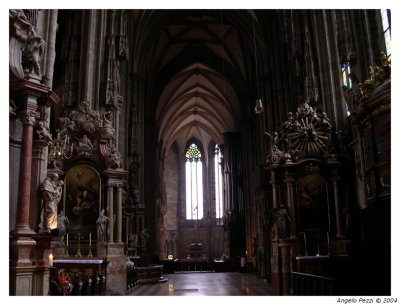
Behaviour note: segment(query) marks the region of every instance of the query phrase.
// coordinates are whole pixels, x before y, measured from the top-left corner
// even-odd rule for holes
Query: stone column
[[[290,215],[290,216],[292,220],[290,223],[291,234],[291,238],[295,238],[296,234],[296,217],[294,203],[294,198],[293,194],[294,190],[294,179],[291,174],[290,174],[288,169],[286,169],[285,172],[285,181],[287,188],[287,205],[289,209]]]
[[[340,180],[339,176],[335,173],[332,178],[333,188],[334,197],[335,209],[336,230],[336,237],[343,237],[342,228],[342,215],[340,209],[340,202],[339,185],[339,180]]]
[[[116,243],[122,243],[122,188],[123,184],[121,183],[117,185],[117,207],[116,205],[117,211],[117,230]]]
[[[108,212],[109,222],[109,226],[108,243],[113,243],[114,241],[113,232],[114,227],[113,212],[114,214],[113,207],[114,202],[113,204],[114,195],[113,191],[114,189],[114,185],[109,182],[107,186],[107,196]]]
[[[284,241],[280,241],[279,244],[281,259],[281,295],[290,295],[291,279],[290,254],[290,246],[288,242]]]
[[[32,156],[33,126],[35,122],[35,111],[28,110],[24,110],[21,115],[21,121],[23,125],[22,145],[20,166],[19,183],[19,191],[17,211],[16,226],[13,232],[29,233],[34,234],[29,225],[30,195],[31,180]]]
[[[279,205],[279,202],[277,190],[276,177],[276,173],[275,169],[272,169],[271,172],[271,178],[270,182],[272,186],[272,191],[273,203],[273,207],[274,209],[278,209]]]

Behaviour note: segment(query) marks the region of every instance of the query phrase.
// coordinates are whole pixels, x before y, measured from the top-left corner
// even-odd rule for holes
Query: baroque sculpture
[[[97,238],[98,242],[102,243],[106,243],[108,238],[108,231],[109,217],[105,216],[105,210],[103,209],[100,213],[99,217],[96,222],[97,232]]]
[[[330,158],[329,150],[332,145],[332,135],[334,132],[333,128],[325,112],[317,112],[307,102],[303,102],[298,107],[296,113],[288,112],[287,119],[281,126],[278,132],[272,134],[265,132],[267,143],[267,152],[266,154],[267,164],[291,163],[296,162],[299,158],[314,157]]]
[[[112,111],[105,112],[101,118],[100,113],[91,109],[89,102],[83,100],[77,110],[71,111],[68,116],[60,117],[58,123],[60,130],[58,134],[61,142],[71,147],[67,150],[73,152],[76,156],[88,158],[97,154],[104,162],[107,167],[112,168],[122,168],[122,162],[121,155],[114,143],[112,142],[115,138],[115,132],[112,121]],[[72,140],[70,146],[69,139]]]
[[[47,127],[44,125],[43,121],[37,121],[36,126],[36,132],[37,134],[39,139],[42,140],[46,141],[48,145],[52,144],[53,141],[51,136],[49,132]]]
[[[26,43],[22,49],[22,65],[25,72],[29,72],[30,74],[34,73],[35,75],[40,76],[41,75],[40,64],[41,58],[44,52],[45,46],[45,41],[31,28],[28,35]]]
[[[42,208],[42,219],[40,227],[42,232],[46,233],[50,233],[52,230],[57,229],[58,225],[57,218],[58,218],[57,211],[57,206],[61,199],[62,189],[64,182],[58,179],[58,174],[54,173],[49,173],[42,185],[40,189],[41,191],[43,205]]]
[[[275,215],[275,221],[277,229],[277,234],[279,239],[285,239],[289,237],[289,224],[291,220],[291,219],[286,209],[283,204],[280,204],[280,206]]]

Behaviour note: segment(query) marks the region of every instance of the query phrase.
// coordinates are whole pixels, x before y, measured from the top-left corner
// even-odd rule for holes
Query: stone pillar
[[[279,252],[278,241],[274,239],[271,243],[272,250],[271,261],[271,285],[272,295],[280,295],[281,293],[280,283],[281,281],[281,275],[279,265]]]
[[[33,127],[35,120],[35,116],[36,112],[28,110],[24,110],[21,115],[21,121],[23,125],[22,147],[21,154],[20,168],[19,179],[19,191],[17,212],[16,225],[14,232],[29,232],[32,234],[34,234],[29,225],[30,196],[31,177],[32,159],[32,149],[33,131]]]
[[[276,173],[275,169],[272,169],[271,172],[271,178],[270,182],[272,186],[272,191],[273,203],[273,207],[274,209],[278,209],[279,205],[279,202],[277,190],[276,177]]]
[[[19,190],[17,206],[16,224],[14,230],[9,234],[13,237],[10,243],[10,282],[9,291],[10,295],[34,295],[33,275],[35,268],[31,259],[31,253],[36,243],[31,237],[37,234],[30,228],[29,222],[30,200],[31,173],[32,157],[32,149],[33,127],[35,120],[36,111],[24,109],[20,114],[21,120],[23,127],[22,142],[19,177]]]
[[[334,197],[335,209],[336,230],[336,237],[343,237],[342,226],[342,215],[340,209],[340,202],[339,183],[339,179],[340,179],[336,172],[335,172],[332,178],[333,188]]]
[[[294,179],[291,174],[290,174],[288,169],[286,169],[285,172],[285,181],[287,188],[287,205],[289,209],[290,215],[290,216],[292,220],[290,223],[290,230],[291,238],[295,238],[296,236],[296,214],[294,204]]]
[[[114,202],[113,204],[114,195],[113,191],[114,189],[114,185],[110,183],[108,183],[107,188],[107,196],[108,212],[109,222],[109,226],[108,243],[113,243],[114,241],[114,235],[113,237],[114,230],[114,226],[113,213],[114,215],[113,206]]]
[[[122,243],[122,188],[123,184],[121,183],[117,185],[117,204],[116,209],[117,207],[117,230],[116,243]]]
[[[40,219],[41,207],[41,198],[40,193],[38,190],[45,179],[47,175],[48,145],[46,141],[40,140],[33,140],[32,161],[31,186],[31,193],[30,204],[31,208],[30,215],[30,227],[36,230],[37,226],[37,220]]]
[[[290,295],[291,293],[290,289],[291,285],[291,276],[290,255],[290,246],[288,242],[284,241],[280,241],[279,244],[281,260],[281,295]]]

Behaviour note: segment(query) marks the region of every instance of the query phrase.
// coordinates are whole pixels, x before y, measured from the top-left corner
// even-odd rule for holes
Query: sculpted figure
[[[69,223],[69,220],[67,216],[65,216],[63,211],[62,211],[58,214],[57,221],[57,227],[59,231],[59,235],[65,235],[66,233],[67,227]]]
[[[36,125],[36,132],[40,140],[44,140],[48,142],[48,144],[51,144],[53,140],[48,130],[45,126],[43,122],[44,121],[38,121]]]
[[[288,226],[291,219],[286,209],[283,204],[280,204],[280,208],[277,211],[275,217],[278,236],[279,239],[284,239],[289,237],[289,230]]]
[[[103,114],[103,125],[101,131],[103,137],[110,138],[115,138],[115,133],[114,129],[112,125],[112,113],[111,111],[107,111],[107,112]]]
[[[22,49],[22,65],[25,71],[29,71],[29,73],[33,73],[39,76],[41,75],[40,66],[41,58],[44,52],[45,45],[45,41],[37,34],[35,32],[32,28],[29,32],[25,46]]]
[[[76,138],[78,142],[77,141],[76,152],[79,154],[91,154],[94,147],[92,143],[85,133],[82,138]]]
[[[112,167],[115,167],[120,168],[122,165],[121,155],[117,148],[113,145],[114,146],[109,147],[109,157],[111,164]]]
[[[108,236],[108,231],[109,217],[105,216],[105,210],[103,209],[100,213],[98,220],[96,221],[97,231],[97,238],[98,242],[104,243],[107,242]]]
[[[128,238],[129,240],[129,245],[128,252],[134,256],[138,255],[137,254],[138,244],[138,235],[136,234],[130,233]]]
[[[43,202],[42,215],[42,219],[41,228],[43,232],[49,233],[58,227],[57,222],[57,206],[61,198],[63,182],[58,179],[58,174],[54,173],[50,173],[45,179],[41,187],[41,191]]]

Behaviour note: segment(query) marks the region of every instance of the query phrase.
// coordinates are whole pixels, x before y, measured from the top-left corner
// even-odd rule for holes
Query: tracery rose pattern
[[[296,113],[288,112],[287,119],[281,126],[278,132],[274,132],[272,135],[266,132],[267,140],[267,149],[266,158],[267,164],[289,163],[293,162],[300,158],[307,157],[320,157],[327,158],[331,156],[329,153],[331,145],[331,135],[334,130],[325,112],[316,112],[306,101],[298,106]]]

